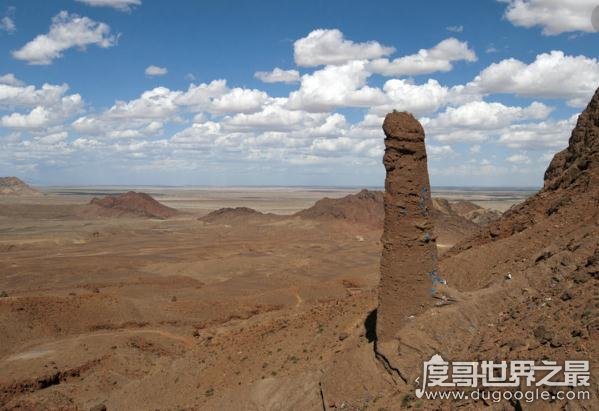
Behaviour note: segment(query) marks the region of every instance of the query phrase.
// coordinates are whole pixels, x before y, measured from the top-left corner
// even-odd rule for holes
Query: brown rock
[[[586,203],[585,207],[596,207],[596,189],[599,185],[599,90],[598,88],[585,110],[580,115],[576,125],[571,134],[568,147],[555,155],[544,175],[544,187],[539,192],[522,203],[514,206],[507,211],[497,220],[492,222],[481,232],[457,244],[447,254],[456,255],[465,250],[514,235],[538,224],[553,224],[553,228],[557,228],[551,220],[566,215],[574,209],[580,208],[582,203]]]
[[[249,219],[269,219],[276,216],[273,214],[266,214],[247,207],[234,207],[236,208],[225,207],[213,211],[198,220],[210,223],[228,223],[246,221]]]
[[[539,342],[541,344],[545,344],[553,340],[554,337],[554,333],[546,329],[545,327],[541,325],[536,328],[533,332],[534,335]]]
[[[521,340],[516,338],[517,339],[511,339],[506,342],[506,346],[508,347],[510,351],[516,351],[526,346],[525,342]]]
[[[566,290],[561,294],[560,299],[563,301],[567,301],[572,299],[572,295],[570,291],[568,290]]]
[[[341,198],[325,198],[318,201],[311,207],[294,214],[301,218],[322,221],[335,221],[364,226],[366,228],[382,228],[384,224],[384,193],[379,191],[364,190]],[[418,225],[421,230],[431,232],[437,237],[439,243],[449,246],[478,232],[480,222],[487,213],[494,214],[494,211],[481,208],[475,211],[481,215],[469,215],[465,217],[458,214],[448,200],[440,198],[434,198],[432,204],[433,208],[431,212],[435,227],[427,227],[424,222]],[[457,206],[463,209],[469,206],[464,203]],[[470,203],[474,207],[479,207]]]
[[[152,218],[165,219],[176,215],[177,211],[158,202],[148,194],[138,192],[130,191],[124,194],[107,196],[101,199],[95,198],[91,200],[90,205],[98,208],[98,214],[108,216],[114,216],[124,214],[129,214]]]
[[[17,177],[0,177],[0,195],[17,196],[38,196],[42,194],[39,191],[32,188]]]
[[[353,223],[361,224],[373,227],[382,227],[384,217],[383,205],[384,197],[382,192],[364,189],[356,194],[352,194],[338,199],[324,198],[318,201],[311,207],[294,214],[303,218],[320,220],[333,219]]]
[[[555,190],[559,188],[564,188],[574,185],[589,185],[591,170],[599,166],[599,124],[596,122],[599,117],[599,89],[598,89],[586,108],[579,117],[576,126],[573,130],[567,148],[555,155],[544,175],[544,190]]]
[[[383,161],[386,171],[384,204],[385,208],[384,231],[382,238],[383,248],[381,262],[381,275],[379,289],[379,305],[377,315],[377,339],[382,342],[393,340],[399,330],[409,317],[423,312],[431,303],[431,279],[436,277],[436,267],[437,253],[435,238],[432,234],[433,223],[431,215],[432,206],[423,128],[417,120],[409,113],[394,112],[386,116],[383,126],[386,147]]]

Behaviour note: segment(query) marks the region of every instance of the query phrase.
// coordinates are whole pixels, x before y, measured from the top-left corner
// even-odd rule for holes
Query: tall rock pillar
[[[432,206],[423,127],[410,113],[393,111],[385,117],[383,128],[385,136],[385,152],[383,161],[386,171],[384,206],[385,211],[384,230],[382,238],[383,248],[380,269],[379,301],[376,328],[378,344],[383,351],[397,351],[396,336],[401,327],[408,321],[410,316],[419,314],[431,305],[431,289],[439,279],[436,272],[437,249],[433,232],[433,222],[430,213]]]

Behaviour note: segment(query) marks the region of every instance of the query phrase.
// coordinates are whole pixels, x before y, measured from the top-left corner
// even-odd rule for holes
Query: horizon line
[[[384,185],[242,185],[211,185],[207,184],[189,185],[148,184],[80,184],[58,185],[49,185],[31,184],[31,186],[41,188],[74,188],[97,187],[132,188],[139,187],[154,188],[248,188],[308,188],[331,189],[384,189]],[[490,185],[431,185],[431,189],[505,189],[528,190],[539,190],[544,186],[514,186],[502,185],[498,186]]]

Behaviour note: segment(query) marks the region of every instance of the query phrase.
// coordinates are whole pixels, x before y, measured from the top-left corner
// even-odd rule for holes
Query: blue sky
[[[214,1],[85,0],[45,1],[1,1],[0,7],[0,175],[16,175],[36,184],[307,185],[381,186],[383,181],[381,124],[385,113],[393,109],[413,111],[426,129],[431,180],[434,185],[471,186],[539,186],[550,157],[565,146],[576,117],[599,84],[598,34],[590,22],[595,0],[562,1],[543,0],[378,2],[348,1]]]

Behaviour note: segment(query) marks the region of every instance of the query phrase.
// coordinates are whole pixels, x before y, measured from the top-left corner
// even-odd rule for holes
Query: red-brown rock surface
[[[0,195],[21,196],[36,195],[40,195],[40,192],[32,188],[17,177],[0,177]]]
[[[323,221],[339,221],[357,227],[362,227],[368,229],[382,229],[384,222],[384,196],[383,192],[364,189],[358,193],[335,199],[325,198],[317,201],[315,205],[294,215],[302,218]],[[479,226],[488,222],[487,216],[495,217],[499,213],[492,210],[485,209],[467,201],[463,202],[470,204],[475,210],[463,216],[453,209],[453,203],[441,198],[433,199],[431,213],[434,223],[434,235],[437,239],[440,254],[458,242],[473,235],[479,230]]]
[[[548,222],[554,214],[560,212],[564,213],[568,209],[578,209],[586,207],[590,210],[597,210],[599,200],[597,190],[599,186],[599,88],[586,108],[579,117],[576,126],[573,130],[567,148],[556,154],[545,172],[544,183],[544,188],[524,202],[514,206],[504,213],[500,219],[491,223],[477,235],[458,244],[449,254],[454,254],[475,246],[502,239],[521,232],[535,225]]]
[[[482,207],[470,201],[464,200],[451,201],[441,198],[433,198],[433,207],[446,216],[459,216],[469,221],[475,225],[485,225],[501,217],[501,213],[498,211]],[[435,225],[438,229],[438,224]]]
[[[597,284],[599,273],[599,160],[599,91],[581,115],[567,149],[557,154],[548,169],[544,189],[521,204],[513,207],[498,220],[452,249],[439,260],[439,266],[445,280],[460,296],[454,304],[430,308],[404,323],[396,335],[394,344],[379,340],[375,347],[379,359],[394,378],[398,390],[411,391],[416,377],[422,379],[422,363],[437,354],[451,361],[474,361],[488,358],[510,360],[526,358],[538,362],[549,359],[559,364],[572,359],[589,360],[591,376],[599,372],[596,365],[599,352],[596,342],[599,335]],[[591,400],[568,402],[566,408],[596,409],[598,385],[592,382],[590,387],[572,388],[576,391],[589,389]],[[453,409],[456,403],[426,402],[426,409]],[[460,404],[466,409],[479,409],[481,405],[471,401]],[[376,405],[391,409],[396,402],[391,399]],[[416,400],[412,393],[403,398]],[[409,302],[420,302],[415,296]],[[411,298],[398,293],[398,298]],[[378,311],[386,308],[382,303]]]
[[[561,188],[567,188],[573,185],[578,186],[586,186],[590,184],[597,183],[599,163],[599,88],[585,110],[579,117],[570,137],[568,147],[555,155],[545,173],[544,180],[544,190],[555,190]]]
[[[102,216],[116,216],[126,214],[131,214],[139,216],[154,218],[165,219],[176,215],[177,211],[158,202],[148,194],[138,192],[130,191],[124,194],[107,196],[101,199],[95,198],[91,200],[90,205],[97,207],[98,214]]]
[[[430,305],[431,300],[432,278],[436,279],[436,268],[437,252],[434,234],[433,220],[431,213],[432,206],[423,128],[417,120],[409,113],[392,112],[386,116],[383,126],[386,147],[383,162],[387,173],[385,183],[385,217],[382,241],[381,275],[379,289],[379,305],[377,315],[377,336],[381,344],[392,343],[401,327],[407,322],[409,317],[421,313]]]
[[[355,223],[367,225],[374,227],[381,227],[383,222],[383,193],[379,191],[371,191],[363,188],[359,193],[346,196],[338,199],[324,198],[316,202],[314,206],[296,213],[295,215],[303,218],[323,220],[338,219],[351,223]]]
[[[263,213],[248,207],[226,207],[215,210],[200,218],[199,220],[210,223],[220,223],[224,224],[234,222],[246,221],[248,219],[267,219],[276,218],[276,215],[269,213]]]

